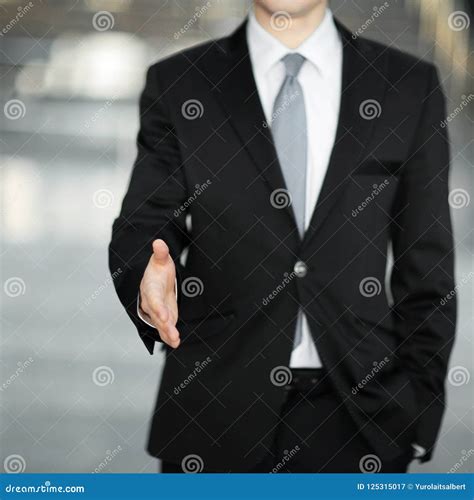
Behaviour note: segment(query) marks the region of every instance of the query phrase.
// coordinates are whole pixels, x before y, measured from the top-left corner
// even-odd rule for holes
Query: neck
[[[300,45],[318,28],[325,16],[326,2],[320,2],[311,9],[303,13],[293,14],[284,13],[275,15],[264,7],[263,2],[254,2],[254,11],[256,19],[263,28],[287,47],[291,49],[295,49]]]

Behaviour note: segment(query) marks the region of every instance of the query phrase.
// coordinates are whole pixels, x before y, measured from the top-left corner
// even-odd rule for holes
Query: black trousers
[[[400,450],[400,454],[395,460],[384,461],[374,453],[366,439],[360,433],[336,392],[333,388],[324,369],[292,369],[292,382],[286,386],[288,397],[282,410],[281,421],[276,431],[273,448],[259,465],[247,472],[264,473],[312,473],[316,472],[327,473],[391,472],[396,473],[406,472],[413,455],[413,450]],[[163,461],[160,472],[167,473],[183,473],[181,465]],[[202,472],[216,472],[204,469]]]

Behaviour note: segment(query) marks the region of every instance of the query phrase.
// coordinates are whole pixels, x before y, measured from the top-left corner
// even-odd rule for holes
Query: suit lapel
[[[256,166],[260,176],[265,182],[269,189],[269,201],[271,193],[278,189],[287,189],[278,159],[270,129],[267,125],[257,89],[250,60],[246,37],[246,21],[231,36],[222,40],[219,44],[220,61],[216,64],[215,57],[203,62],[206,67],[206,75],[213,84],[212,91],[220,104],[225,110],[230,119],[231,124]],[[280,211],[285,213],[295,227],[296,236],[298,234],[296,223],[292,209],[290,205]],[[250,185],[259,178],[248,180]]]
[[[307,230],[304,237],[304,244],[308,243],[321,226],[343,192],[346,182],[361,160],[372,133],[374,124],[378,120],[370,114],[370,110],[376,110],[381,108],[385,91],[385,58],[382,54],[377,57],[370,45],[360,39],[354,39],[347,29],[337,22],[337,26],[342,37],[343,45],[343,62],[340,109],[339,118],[335,141],[329,164],[321,190]]]
[[[381,107],[385,90],[385,58],[382,54],[377,57],[372,45],[368,44],[361,39],[353,39],[351,33],[336,21],[343,43],[343,63],[340,112],[335,142],[327,171],[318,200],[303,240],[306,245],[321,226],[342,193],[346,182],[353,170],[357,167],[371,135],[374,123],[378,119],[367,119],[360,110],[364,100]],[[268,187],[270,193],[278,189],[287,189],[279,162],[270,130],[267,126],[253,74],[246,38],[246,21],[232,35],[217,42],[219,58],[216,62],[216,51],[210,51],[208,58],[204,57],[202,62],[216,99],[225,110],[234,129]],[[290,219],[295,228],[295,233],[298,238],[297,225],[290,205],[282,210]],[[249,185],[255,180],[251,179]]]

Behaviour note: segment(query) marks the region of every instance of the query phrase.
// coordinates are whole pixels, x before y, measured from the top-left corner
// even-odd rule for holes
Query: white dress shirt
[[[317,201],[328,166],[335,139],[339,114],[342,74],[342,43],[331,13],[327,10],[321,24],[299,47],[290,50],[262,27],[251,12],[247,28],[247,39],[253,71],[260,99],[267,122],[270,126],[274,103],[285,77],[285,67],[281,59],[288,53],[297,52],[306,58],[297,78],[303,90],[306,114],[308,140],[305,224],[307,228]],[[303,314],[302,341],[291,353],[290,368],[317,368],[323,366],[310,333],[307,318]]]

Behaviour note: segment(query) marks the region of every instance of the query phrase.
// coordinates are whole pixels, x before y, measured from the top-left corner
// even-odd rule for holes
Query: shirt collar
[[[253,10],[250,12],[247,28],[247,37],[249,49],[254,64],[259,72],[265,74],[288,53],[297,52],[302,55],[318,69],[324,76],[331,68],[332,55],[337,45],[340,41],[339,34],[331,12],[328,8],[321,23],[315,31],[298,47],[294,49],[290,49],[283,44],[269,33],[260,25],[255,16]]]

